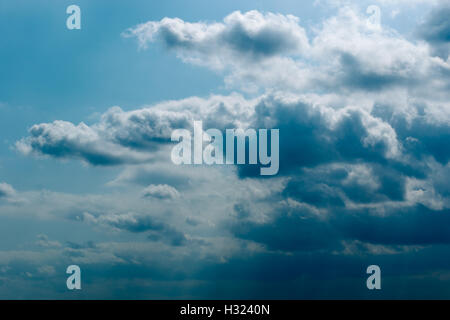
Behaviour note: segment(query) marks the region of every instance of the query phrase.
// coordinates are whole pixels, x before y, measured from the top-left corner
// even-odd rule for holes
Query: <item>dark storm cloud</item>
[[[329,176],[323,177],[327,180],[321,180],[320,175],[306,174],[303,176],[290,180],[287,185],[283,193],[286,197],[290,197],[296,200],[313,205],[320,208],[327,207],[343,207],[345,204],[338,192],[338,190],[334,185]],[[342,174],[347,177],[347,172],[345,171],[336,170],[336,172],[330,174],[331,176],[334,174]]]
[[[366,162],[385,163],[389,157],[397,152],[398,144],[394,130],[388,124],[370,115],[362,110],[354,109],[337,110],[313,105],[309,102],[299,99],[292,101],[284,101],[282,97],[276,96],[270,96],[262,98],[255,108],[255,117],[254,128],[280,128],[280,174],[290,174],[294,170],[303,167],[311,167],[326,163],[341,162],[354,162],[361,160]],[[249,166],[242,166],[239,171],[241,176],[251,176],[255,170]],[[372,128],[376,130],[369,131],[368,122]]]
[[[448,4],[443,4],[437,7],[429,14],[424,23],[420,25],[417,31],[419,37],[429,42],[434,49],[435,53],[445,59],[447,58],[450,51],[450,23],[449,19],[450,11],[450,4],[446,3]]]
[[[375,164],[369,164],[351,166],[322,167],[314,170],[304,170],[300,172],[288,182],[283,192],[284,197],[289,197],[301,202],[307,203],[320,208],[345,208],[345,197],[356,203],[377,203],[390,200],[395,201],[400,201],[404,200],[405,190],[405,177],[402,173],[388,167]]]
[[[331,254],[327,252],[298,252],[290,255],[275,253],[257,253],[247,256],[239,256],[219,265],[207,265],[198,272],[197,276],[215,282],[214,293],[220,298],[233,298],[242,299],[249,297],[264,299],[373,299],[381,298],[388,299],[397,299],[401,297],[407,299],[448,297],[449,280],[446,271],[450,266],[449,245],[426,247],[419,251],[405,251],[394,254],[388,252],[375,254],[369,251],[361,251],[358,255],[348,254]],[[365,283],[367,278],[366,267],[372,264],[380,265],[382,272],[382,290],[376,291],[367,290]]]
[[[237,220],[230,229],[236,237],[261,243],[271,250],[288,252],[324,250],[328,252],[335,250],[342,249],[342,241],[358,241],[378,245],[397,246],[401,245],[412,246],[422,246],[444,244],[450,244],[450,213],[449,209],[433,210],[419,204],[410,206],[383,208],[384,213],[380,214],[379,209],[350,209],[336,206],[326,213],[313,213],[307,208],[276,208],[270,216],[269,220],[262,223],[246,220]]]
[[[445,43],[450,42],[450,22],[449,18],[450,14],[450,4],[446,4],[432,10],[425,21],[420,27],[419,34],[426,40],[433,43]]]
[[[450,148],[448,147],[450,139],[450,124],[445,122],[437,123],[430,122],[423,116],[419,116],[409,123],[403,118],[396,118],[391,122],[401,140],[405,141],[404,145],[407,152],[414,155],[417,159],[422,160],[428,156],[433,156],[435,160],[444,165],[447,164],[450,159]]]
[[[276,213],[272,220],[267,223],[258,223],[240,220],[232,227],[232,231],[236,237],[261,243],[267,246],[270,250],[293,251],[311,251],[323,249],[328,250],[339,247],[338,237],[336,233],[327,222],[319,219],[305,209],[303,210],[285,210]]]
[[[378,215],[370,210],[337,210],[332,223],[336,228],[342,232],[344,238],[356,239],[365,242],[377,244],[392,245],[415,245],[450,244],[450,209],[438,210],[432,210],[422,205],[409,206],[411,207],[393,208],[387,209],[386,215],[382,216]]]
[[[245,204],[237,203],[234,208],[235,222],[229,227],[236,237],[261,243],[269,249],[289,252],[322,250],[329,251],[342,249],[343,242],[356,241],[363,243],[390,247],[401,246],[421,246],[449,244],[450,212],[445,206],[444,199],[448,199],[448,185],[443,177],[448,176],[447,169],[442,169],[442,174],[434,174],[432,169],[428,170],[430,184],[425,185],[421,184],[411,189],[407,182],[409,178],[401,169],[382,164],[361,162],[352,164],[328,164],[313,168],[303,168],[290,178],[280,195],[281,199],[289,199],[284,205],[274,205],[279,199],[266,199],[267,205],[272,208],[264,221],[257,222],[251,219],[252,213]],[[297,202],[288,202],[292,199]]]

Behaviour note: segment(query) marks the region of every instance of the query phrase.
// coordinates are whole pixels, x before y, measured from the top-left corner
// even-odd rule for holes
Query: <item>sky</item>
[[[450,298],[450,19],[449,1],[395,0],[233,1],[49,1],[0,0],[0,251],[0,299],[381,299]],[[193,121],[203,121],[204,128],[279,129],[279,172],[273,176],[259,176],[256,165],[175,165],[171,160],[171,133],[178,128],[191,130]],[[66,267],[75,264],[81,268],[82,290],[66,289]],[[382,290],[368,290],[366,285],[368,265],[381,267]],[[68,30],[66,8],[74,3],[81,8],[81,29]]]

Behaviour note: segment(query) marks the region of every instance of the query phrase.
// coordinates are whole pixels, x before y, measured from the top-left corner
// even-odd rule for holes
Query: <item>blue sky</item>
[[[0,6],[0,61],[0,298],[108,298],[388,298],[450,298],[449,219],[450,59],[450,26],[447,19],[450,8],[445,1],[352,0],[282,1],[165,1],[77,1],[82,13],[82,30],[66,29],[66,9],[73,1],[1,1]],[[250,166],[176,166],[170,162],[170,131],[201,119],[207,128],[280,128],[280,172],[274,177],[260,178]],[[381,265],[384,287],[380,292],[367,291],[365,270],[369,264]],[[74,293],[65,287],[65,268],[72,263],[81,266],[83,289]],[[368,25],[368,6],[378,5],[381,15],[380,25]]]

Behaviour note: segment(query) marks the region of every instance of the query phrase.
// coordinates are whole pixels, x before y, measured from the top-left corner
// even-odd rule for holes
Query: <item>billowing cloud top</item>
[[[237,11],[224,18],[223,23],[189,23],[177,18],[165,18],[160,21],[150,21],[130,29],[123,35],[127,37],[137,37],[140,46],[145,48],[149,43],[158,40],[163,42],[166,47],[177,50],[184,59],[200,64],[206,64],[215,68],[222,68],[231,63],[233,59],[245,59],[249,61],[278,55],[293,54],[299,54],[308,50],[309,45],[305,30],[298,24],[299,20],[296,16],[269,13],[263,14],[257,11],[250,11],[243,14]]]
[[[142,193],[143,198],[144,197],[152,197],[162,199],[175,199],[179,197],[180,195],[177,189],[166,184],[162,185],[151,185],[146,188]]]

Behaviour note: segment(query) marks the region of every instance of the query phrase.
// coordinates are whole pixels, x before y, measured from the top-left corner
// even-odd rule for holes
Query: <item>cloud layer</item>
[[[82,243],[55,241],[46,236],[38,237],[39,246],[45,248],[45,257],[27,251],[23,259],[37,277],[51,276],[53,269],[35,264],[44,260],[62,264],[56,257],[63,255],[70,262],[84,263],[94,275],[100,265],[126,283],[142,296],[203,297],[214,290],[216,297],[229,298],[231,293],[241,292],[242,296],[267,298],[366,297],[367,292],[359,290],[362,269],[373,262],[381,265],[391,287],[382,297],[409,297],[423,294],[423,290],[408,290],[430,284],[436,295],[447,294],[450,240],[448,233],[450,158],[450,61],[443,45],[448,44],[443,10],[433,10],[411,39],[384,25],[376,28],[367,23],[367,16],[351,7],[345,7],[307,31],[296,16],[254,11],[231,13],[220,22],[187,22],[174,17],[147,22],[128,29],[123,35],[136,38],[142,50],[154,43],[161,43],[185,62],[211,69],[222,74],[227,85],[240,92],[161,102],[129,111],[114,106],[92,124],[57,121],[32,125],[28,135],[15,144],[22,154],[62,159],[77,159],[94,166],[116,166],[124,169],[109,185],[113,194],[72,195],[52,192],[16,192],[8,184],[0,184],[0,204],[8,215],[31,215],[44,219],[61,219],[73,226],[89,227],[103,234],[114,234],[118,239]],[[280,129],[280,171],[276,177],[260,178],[256,166],[177,167],[170,162],[170,135],[175,128],[192,129],[192,120],[202,120],[205,128],[276,128]],[[17,263],[20,252],[0,252],[0,260],[7,265]],[[1,200],[15,194],[27,200],[19,205]],[[427,279],[416,286],[412,279]],[[441,284],[435,279],[447,277]],[[408,283],[408,287],[394,285]]]

